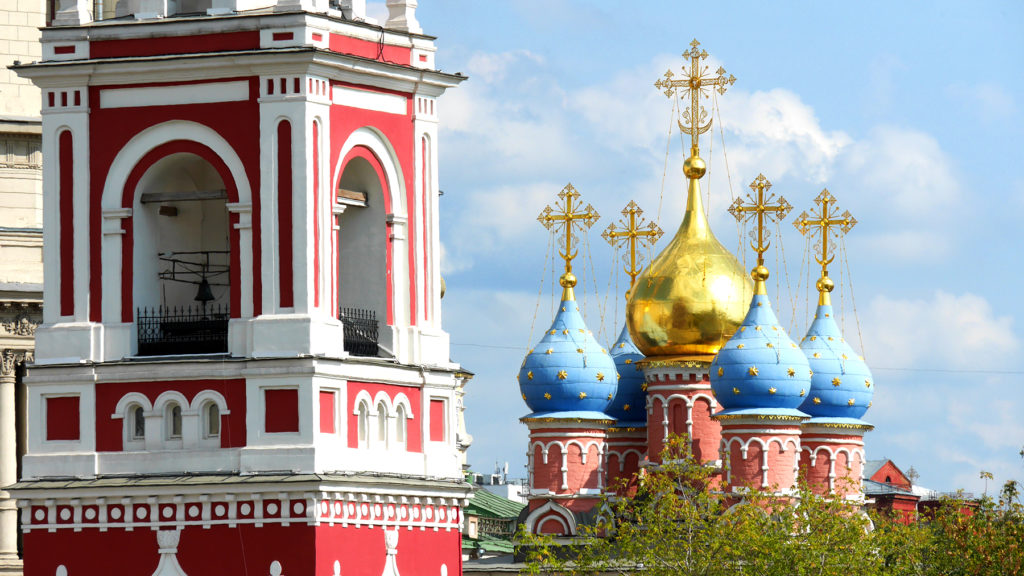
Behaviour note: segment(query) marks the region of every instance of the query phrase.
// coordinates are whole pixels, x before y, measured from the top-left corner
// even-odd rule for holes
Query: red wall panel
[[[76,396],[67,396],[65,397],[52,397],[46,398],[46,437],[47,441],[60,440],[80,440],[80,398]]]

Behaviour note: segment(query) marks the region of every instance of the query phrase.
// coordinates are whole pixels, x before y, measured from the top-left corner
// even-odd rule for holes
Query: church
[[[367,21],[364,2],[318,0],[59,0],[42,35],[42,60],[13,67],[42,91],[44,307],[32,364],[25,379],[29,425],[19,481],[8,490],[18,502],[25,576],[116,574],[198,575],[245,574],[447,575],[461,573],[460,526],[470,487],[463,479],[464,447],[458,431],[462,387],[472,375],[450,360],[448,335],[441,329],[437,156],[438,98],[465,78],[436,70],[434,39],[420,30],[413,1],[388,0],[386,22]]]
[[[868,367],[845,340],[835,320],[831,297],[835,285],[828,273],[838,238],[857,223],[848,212],[840,213],[834,196],[826,189],[815,199],[816,207],[793,221],[800,233],[817,238],[815,259],[821,268],[815,317],[799,344],[788,335],[774,313],[766,284],[769,274],[764,257],[770,243],[767,222],[782,220],[793,207],[782,197],[769,192],[772,184],[761,174],[749,185],[753,193],[735,199],[729,210],[739,221],[751,223],[751,247],[757,254],[757,265],[748,273],[712,233],[702,202],[700,181],[708,169],[700,155],[699,138],[712,124],[700,102],[714,90],[723,95],[735,79],[720,68],[712,75],[704,62],[708,55],[694,39],[679,78],[670,71],[654,86],[689,104],[678,128],[691,137],[690,154],[682,167],[688,182],[686,210],[677,232],[665,248],[643,269],[637,267],[637,243],[656,241],[661,232],[656,224],[637,221],[639,210],[632,201],[623,212],[623,226],[609,228],[603,235],[613,244],[622,239],[628,244],[627,267],[632,283],[627,297],[626,322],[618,339],[606,349],[586,326],[573,290],[578,280],[571,267],[579,235],[598,218],[592,206],[581,207],[580,194],[569,184],[558,196],[557,210],[547,206],[537,219],[558,234],[559,255],[565,262],[560,305],[549,328],[525,357],[517,377],[521,394],[531,412],[520,420],[529,428],[528,465],[529,506],[518,517],[529,532],[566,537],[578,535],[580,526],[591,521],[604,494],[625,491],[644,468],[659,465],[662,452],[673,435],[688,437],[692,457],[716,470],[715,484],[731,502],[741,502],[745,489],[756,488],[785,497],[792,493],[802,470],[814,491],[863,503],[861,480],[865,459],[863,435],[873,427],[861,419],[871,404],[875,385]]]

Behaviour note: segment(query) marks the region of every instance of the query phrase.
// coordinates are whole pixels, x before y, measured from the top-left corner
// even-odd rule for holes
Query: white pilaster
[[[422,29],[416,19],[415,12],[418,2],[417,0],[386,0],[386,4],[389,13],[387,21],[385,23],[385,27],[399,30],[415,34],[422,34]]]

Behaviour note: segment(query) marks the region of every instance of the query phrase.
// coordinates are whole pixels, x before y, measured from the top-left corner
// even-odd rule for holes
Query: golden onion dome
[[[706,171],[705,163],[695,154],[686,160],[683,169],[689,181],[686,213],[676,235],[668,245],[638,277],[627,305],[627,324],[635,344],[648,359],[710,361],[742,323],[752,296],[752,283],[739,261],[713,235],[702,207],[699,180]]]

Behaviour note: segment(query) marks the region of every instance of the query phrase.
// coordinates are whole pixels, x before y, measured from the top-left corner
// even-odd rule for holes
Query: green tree
[[[868,538],[870,522],[857,506],[841,499],[822,498],[804,487],[783,497],[754,488],[744,491],[742,497],[724,495],[716,490],[714,470],[692,458],[686,438],[674,439],[662,455],[662,466],[647,470],[638,481],[634,496],[606,499],[600,518],[594,525],[583,527],[579,545],[552,551],[552,540],[520,533],[520,543],[527,551],[527,573],[590,574],[604,573],[623,574],[641,573],[646,576],[715,575],[821,575],[852,576],[877,574],[883,562]]]

